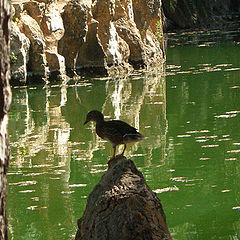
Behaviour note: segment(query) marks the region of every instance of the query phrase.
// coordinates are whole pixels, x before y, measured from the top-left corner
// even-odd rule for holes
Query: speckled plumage
[[[132,142],[137,142],[142,140],[146,138],[138,132],[135,128],[124,122],[120,120],[117,120],[105,121],[102,113],[98,111],[94,110],[88,113],[85,121],[84,124],[88,123],[90,121],[95,121],[96,123],[96,132],[98,136],[105,140],[106,140],[111,143],[114,149],[112,160],[115,156],[116,148],[117,145],[124,144],[124,149],[122,153],[122,155],[123,155],[126,149],[126,144]]]

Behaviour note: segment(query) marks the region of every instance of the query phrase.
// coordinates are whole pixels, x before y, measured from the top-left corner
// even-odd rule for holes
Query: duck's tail
[[[132,133],[130,134],[125,134],[123,137],[125,143],[136,142],[138,142],[142,140],[146,139],[148,138],[144,136],[139,133]]]

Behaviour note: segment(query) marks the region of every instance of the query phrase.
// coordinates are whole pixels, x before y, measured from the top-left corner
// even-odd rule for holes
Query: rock
[[[128,21],[130,22],[122,21],[122,19],[118,19],[120,20],[116,21],[116,28],[119,35],[128,45],[130,52],[128,61],[134,66],[136,66],[138,64],[142,64],[144,61],[144,44],[141,37],[139,30],[137,29],[135,24],[134,21]]]
[[[160,20],[160,14],[159,16],[161,9],[161,1],[159,0],[137,0],[133,1],[133,6],[134,16],[137,27],[140,31],[142,34],[148,30],[149,28],[153,26],[153,22],[155,23]],[[142,36],[145,37],[145,35]]]
[[[162,33],[162,28],[160,33],[156,26],[161,26],[161,0],[137,0],[133,2],[133,10],[135,22],[138,30],[139,30],[142,40],[142,60],[145,65],[150,65],[162,62],[163,56],[163,49],[161,49],[161,42],[158,34]]]
[[[172,239],[170,235],[161,203],[157,196],[147,185],[141,172],[139,172],[133,162],[119,155],[109,163],[109,168],[100,181],[94,188],[88,198],[87,205],[82,218],[78,220],[78,228],[75,239],[80,240],[100,239],[139,240],[143,239],[166,240]]]
[[[58,80],[65,77],[66,73],[65,62],[65,58],[61,55],[58,52],[58,46],[59,40],[63,37],[64,33],[64,27],[62,18],[60,12],[61,7],[60,9],[55,3],[52,3],[47,9],[43,18],[40,26],[44,36],[46,46],[45,49],[46,58],[48,67],[49,67],[49,80]]]
[[[65,31],[64,35],[58,44],[59,53],[65,57],[65,61],[67,70],[74,71],[76,70],[76,61],[79,54],[79,50],[83,43],[85,39],[88,30],[87,23],[88,16],[89,12],[88,5],[81,3],[77,1],[71,1],[63,8],[62,17]]]
[[[59,76],[65,76],[66,72],[65,71],[65,58],[59,54],[54,52],[46,51],[46,59],[49,66],[50,74],[49,78],[54,80],[58,79]]]
[[[23,3],[23,11],[24,11],[31,17],[36,20],[39,26],[41,25],[42,18],[45,16],[46,7],[44,3],[39,3],[36,1],[28,1]]]
[[[129,48],[127,44],[119,35],[116,28],[115,19],[121,18],[126,15],[124,12],[120,1],[115,1],[111,0],[109,4],[104,1],[99,0],[94,2],[92,6],[92,10],[93,18],[98,21],[97,35],[98,35],[99,42],[102,46],[104,53],[104,60],[106,63],[106,67],[114,65],[117,66],[127,62],[130,54]]]
[[[48,73],[47,65],[46,62],[46,58],[44,50],[45,50],[45,45],[44,36],[40,27],[35,19],[26,14],[22,14],[21,17],[22,26],[22,30],[29,39],[31,43],[29,51],[29,59],[28,70],[30,74],[34,77],[39,78],[41,79],[46,77]]]
[[[58,53],[58,41],[63,37],[64,33],[64,28],[63,23],[60,12],[62,8],[54,3],[47,6],[43,3],[40,3],[36,1],[30,1],[28,2],[20,3],[14,5],[15,11],[14,18],[22,33],[18,32],[20,34],[24,33],[30,41],[29,55],[30,57],[28,68],[24,70],[26,71],[25,76],[28,70],[28,78],[31,82],[32,79],[45,79],[49,76],[49,80],[63,78],[65,77],[65,58]],[[16,79],[13,75],[12,79]]]
[[[10,44],[11,42],[10,51],[11,51],[10,56],[11,70],[11,74],[12,80],[21,82],[25,83],[27,79],[27,65],[29,58],[29,54],[30,40],[22,33],[20,31],[17,25],[13,22],[11,26],[11,33],[10,37],[11,39]]]
[[[81,74],[80,70],[81,71],[86,69],[88,71],[94,68],[95,73],[98,68],[97,72],[103,72],[107,73],[106,68],[106,63],[105,59],[106,57],[102,46],[99,39],[97,31],[98,29],[98,25],[99,23],[95,20],[91,20],[91,21],[88,25],[88,30],[86,35],[86,39],[83,43],[81,47],[79,49],[79,53],[77,57],[76,62],[75,69],[79,72],[77,73]]]
[[[65,72],[65,68],[70,76],[76,73],[81,74],[86,73],[117,74],[126,74],[132,71],[133,67],[146,66],[164,61],[163,51],[161,45],[157,36],[156,25],[161,25],[161,0],[138,0],[134,1],[130,0],[111,0],[107,1],[97,0],[96,1],[88,0],[54,1],[46,0],[28,1],[16,2],[13,4],[14,10],[13,20],[17,25],[22,33],[30,40],[29,59],[27,70],[29,76],[43,78],[50,76],[54,76],[58,73],[61,79],[61,74]]]
[[[166,28],[170,30],[175,29],[198,28],[213,28],[221,26],[226,25],[227,20],[231,20],[234,15],[238,12],[239,15],[240,11],[240,0],[207,0],[203,1],[193,0],[189,1],[181,0],[175,1],[177,0],[163,0],[163,7],[164,13],[167,18]]]
[[[148,24],[147,28],[144,24],[139,25],[139,30],[135,23],[133,2],[128,0],[120,1],[112,1],[108,2],[97,0],[91,4],[81,3],[78,1],[71,1],[64,7],[64,11],[62,15],[64,23],[65,31],[64,37],[59,41],[59,50],[66,60],[66,67],[69,69],[79,70],[80,75],[83,69],[95,69],[95,71],[108,73],[117,66],[130,70],[132,68],[130,64],[137,65],[137,64],[146,65],[152,62],[156,62],[163,61],[163,57],[161,48],[157,38],[153,33],[152,27],[160,17],[160,0],[154,0],[152,5],[149,5],[151,9],[148,13],[145,9],[137,12],[137,18],[143,13],[142,20],[146,22],[146,17]],[[147,7],[146,2],[142,2],[142,9]],[[69,46],[67,49],[65,46]],[[145,29],[143,30],[143,25]]]
[[[60,13],[61,9],[54,3],[50,5],[49,5],[45,12],[44,16],[40,25],[47,42],[52,42],[56,43],[57,42],[63,37],[65,29],[64,31],[64,29],[63,20]],[[54,44],[57,49],[58,44]],[[53,44],[49,44],[49,45],[53,45]],[[47,46],[48,44],[48,43],[46,44]]]
[[[19,21],[20,16],[23,11],[23,4],[21,3],[13,3],[12,6],[12,10],[13,22],[15,22]]]

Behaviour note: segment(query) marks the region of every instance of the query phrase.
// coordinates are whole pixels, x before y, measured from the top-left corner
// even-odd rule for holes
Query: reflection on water
[[[76,231],[76,221],[82,214],[85,207],[87,196],[106,170],[108,158],[112,155],[112,145],[96,136],[94,124],[83,126],[87,112],[93,109],[101,110],[108,119],[121,119],[136,127],[148,139],[128,146],[126,156],[134,160],[137,166],[143,173],[149,185],[158,195],[162,201],[173,238],[181,240],[188,239],[239,239],[240,229],[239,200],[240,120],[240,89],[239,38],[234,31],[231,41],[219,42],[214,38],[213,44],[206,44],[207,39],[198,41],[190,34],[187,38],[196,42],[184,44],[171,40],[174,44],[169,45],[166,72],[162,71],[147,73],[138,72],[128,78],[110,79],[83,79],[70,82],[63,86],[58,85],[23,87],[14,87],[13,92],[13,102],[9,119],[9,131],[12,157],[8,177],[9,186],[8,209],[9,229],[10,239],[69,239]]]
[[[160,196],[169,212],[168,219],[172,234],[175,239],[239,239],[240,233],[240,216],[238,211],[240,202],[239,195],[240,170],[239,161],[240,124],[240,66],[239,61],[240,51],[239,47],[240,39],[239,30],[237,36],[236,31],[225,36],[232,41],[219,42],[215,37],[213,44],[205,44],[204,39],[195,41],[195,44],[185,42],[185,46],[181,46],[168,49],[167,84],[167,116],[169,127],[167,142],[168,155],[166,161],[175,170],[169,180],[173,182],[179,190],[165,193]],[[188,34],[188,40],[195,37]]]
[[[149,166],[153,164],[163,165],[165,160],[166,134],[167,130],[166,111],[166,99],[165,78],[162,70],[158,69],[154,72],[144,74],[139,72],[127,78],[94,80],[88,79],[71,82],[63,86],[58,85],[26,87],[17,87],[13,89],[14,96],[12,108],[10,115],[9,130],[12,156],[8,179],[9,183],[9,191],[8,208],[10,237],[18,239],[21,235],[25,239],[62,239],[63,235],[69,236],[76,232],[76,220],[81,216],[86,202],[86,198],[107,167],[107,162],[112,154],[112,146],[96,136],[94,123],[89,127],[83,126],[87,112],[93,109],[101,110],[107,118],[120,119],[125,121],[136,127],[141,133],[149,138],[143,142],[131,144],[127,147],[126,156],[136,160],[140,166]],[[153,159],[153,153],[156,149],[158,158]]]

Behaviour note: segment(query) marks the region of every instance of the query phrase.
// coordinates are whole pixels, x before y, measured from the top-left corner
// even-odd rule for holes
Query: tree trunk
[[[10,64],[9,60],[10,44],[10,4],[8,0],[0,0],[0,240],[8,240],[7,231],[6,204],[7,190],[7,181],[6,177],[9,161],[9,152],[8,137],[7,132],[8,118],[7,113],[8,113],[11,101],[11,91],[9,83],[10,73]]]

